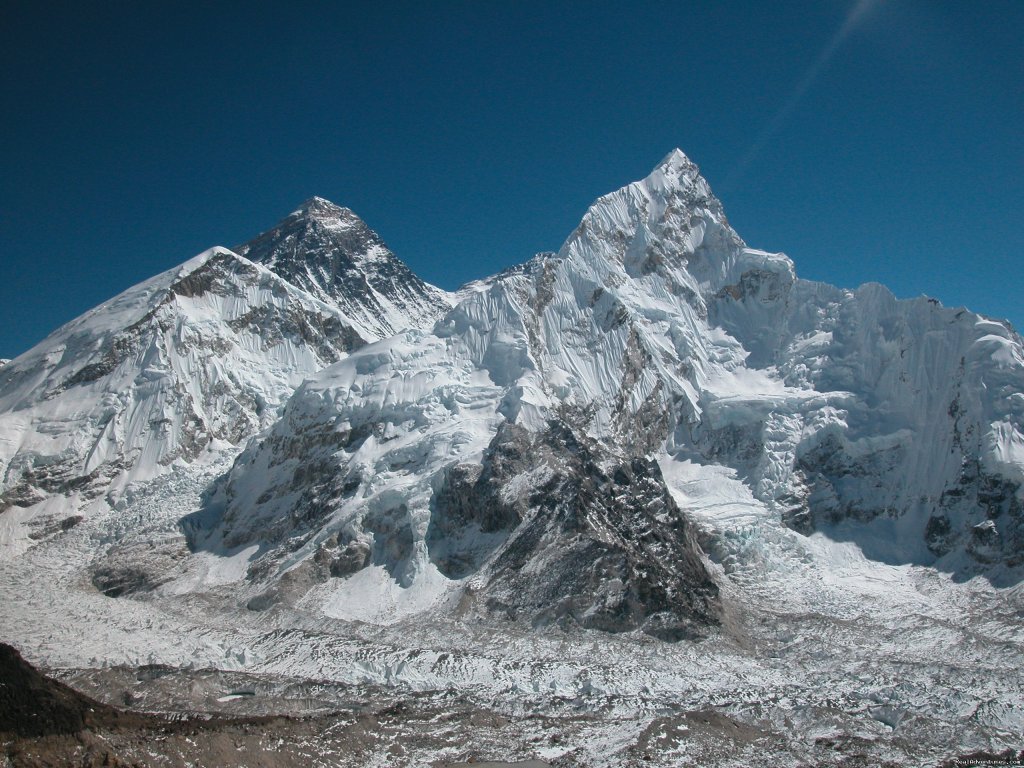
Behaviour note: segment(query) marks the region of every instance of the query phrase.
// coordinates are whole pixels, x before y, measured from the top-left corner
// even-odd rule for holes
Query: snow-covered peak
[[[696,164],[678,147],[671,150],[658,164],[657,168],[673,168],[680,169],[688,167],[697,168]]]
[[[203,271],[212,261],[239,259],[238,255],[224,247],[215,246],[170,269],[164,271],[127,289],[121,293],[89,310],[53,331],[38,344],[12,361],[18,369],[27,369],[36,365],[38,361],[52,354],[53,349],[62,348],[71,340],[79,337],[91,339],[118,333],[140,321],[165,301],[176,285]],[[10,393],[4,382],[0,380],[0,404]]]
[[[673,185],[687,186],[697,184],[703,184],[707,189],[707,182],[700,174],[700,168],[684,154],[680,149],[676,148],[667,154],[655,167],[643,182],[652,187],[660,186],[666,189]],[[705,194],[711,195],[709,187]]]
[[[746,249],[743,241],[728,223],[721,205],[696,165],[679,150],[673,150],[645,178],[600,198],[591,205],[579,225],[562,247],[560,255],[579,263],[579,268],[601,272],[612,264],[622,265],[629,277],[636,278],[657,274],[695,294],[713,293],[738,276],[736,269]]]

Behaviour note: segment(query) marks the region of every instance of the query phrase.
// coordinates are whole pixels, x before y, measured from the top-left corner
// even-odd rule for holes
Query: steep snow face
[[[792,293],[786,340],[775,355],[779,375],[790,385],[834,393],[830,408],[804,413],[784,427],[776,420],[755,474],[763,497],[794,505],[782,513],[799,529],[825,528],[835,537],[857,540],[872,557],[895,562],[932,562],[965,575],[976,569],[972,563],[1020,564],[1024,543],[1024,516],[1021,503],[1024,369],[1021,339],[1009,326],[961,309],[945,309],[932,300],[897,301],[883,286],[868,284],[851,293],[800,281]]]
[[[362,338],[379,339],[410,327],[428,327],[450,307],[450,299],[444,291],[424,282],[391,252],[376,233],[351,211],[314,196],[274,228],[236,249],[238,253],[266,267],[325,303],[336,306],[349,317]]]
[[[300,387],[269,435],[242,454],[192,531],[194,545],[212,549],[260,546],[248,573],[257,608],[288,600],[343,618],[389,622],[442,604],[524,618],[535,624],[566,621],[613,630],[639,628],[661,636],[684,636],[717,616],[715,593],[689,533],[686,512],[695,504],[690,488],[714,486],[722,504],[755,511],[725,528],[767,517],[857,542],[869,556],[900,562],[934,562],[965,575],[989,563],[1016,564],[1021,551],[1020,410],[1024,381],[1020,338],[1003,325],[925,300],[898,301],[878,285],[851,292],[797,279],[789,258],[748,248],[730,226],[696,167],[680,152],[673,152],[645,179],[598,200],[557,254],[546,255],[467,289],[431,332],[411,331],[366,347]],[[717,557],[731,557],[729,541],[708,540]],[[653,573],[650,562],[677,563],[672,574]],[[723,528],[702,512],[701,521],[721,533]],[[658,455],[657,471],[643,462]],[[646,499],[640,510],[624,501]]]
[[[0,369],[0,510],[33,507],[54,493],[69,498],[61,513],[68,517],[81,503],[104,495],[113,503],[128,483],[150,479],[177,465],[194,461],[208,448],[231,447],[274,421],[278,407],[303,378],[365,343],[342,312],[313,298],[266,269],[225,249],[216,248],[128,290],[54,332],[36,347]],[[46,525],[46,519],[30,523],[37,535]]]
[[[965,575],[988,563],[1020,564],[1024,547],[1024,514],[1021,491],[1024,373],[1021,339],[1009,326],[926,299],[898,302],[886,288],[872,283],[852,292],[797,279],[789,258],[747,248],[729,227],[719,205],[692,163],[675,151],[645,180],[598,200],[561,251],[570,278],[560,291],[584,289],[615,295],[649,364],[617,381],[594,370],[572,378],[584,355],[582,346],[570,360],[572,337],[561,337],[539,355],[580,400],[597,406],[591,428],[624,446],[629,437],[614,430],[616,419],[643,426],[645,435],[661,413],[669,428],[665,448],[673,456],[732,467],[764,504],[801,530],[828,529],[832,536],[855,539],[871,556],[895,562],[932,562]],[[660,405],[643,399],[660,387]]]

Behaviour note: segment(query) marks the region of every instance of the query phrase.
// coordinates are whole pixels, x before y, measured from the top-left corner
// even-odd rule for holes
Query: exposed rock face
[[[314,196],[274,228],[236,249],[239,254],[265,266],[291,283],[326,303],[338,307],[350,320],[364,338],[383,338],[410,327],[427,328],[451,306],[445,293],[421,280],[387,248],[381,238],[350,210]]]
[[[85,696],[67,686],[41,674],[23,659],[16,649],[0,642],[0,734],[21,737],[31,737],[75,733],[88,726],[100,723],[114,726],[118,715],[117,711]]]
[[[525,475],[535,468],[545,473],[550,467],[546,457],[539,453],[531,453],[534,447],[531,435],[521,428],[507,423],[500,426],[480,463],[456,464],[446,469],[439,489],[434,496],[426,541],[432,560],[443,574],[451,578],[460,578],[477,571],[522,521],[529,508],[529,498],[506,495],[505,487],[512,479]]]
[[[485,572],[484,585],[473,588],[472,597],[482,602],[488,611],[528,619],[533,626],[574,623],[584,627],[614,632],[637,630],[668,640],[698,637],[717,621],[717,589],[706,568],[687,521],[668,492],[656,461],[639,457],[620,464],[563,424],[555,423],[535,438],[516,427],[502,426],[495,438],[497,444],[485,458],[481,479],[460,511],[479,510],[472,522],[482,534],[507,532]],[[451,558],[452,545],[473,531],[473,525],[464,525],[455,536],[438,536],[436,548]],[[531,483],[511,505],[500,498],[526,477]],[[462,575],[483,557],[469,548],[469,556],[455,560]],[[431,523],[446,519],[444,500],[439,498]]]

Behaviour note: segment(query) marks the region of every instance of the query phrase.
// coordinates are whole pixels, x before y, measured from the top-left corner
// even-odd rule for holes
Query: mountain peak
[[[703,248],[706,254],[716,254],[716,264],[703,264],[709,271],[703,278],[711,279],[711,273],[729,273],[721,266],[731,263],[745,243],[729,226],[720,202],[714,195],[699,169],[680,149],[672,149],[646,177],[599,198],[589,208],[578,227],[563,245],[560,254],[565,257],[575,254],[587,261],[600,260],[622,264],[630,275],[645,275],[665,259],[659,248],[677,256],[683,253],[693,254]],[[686,267],[691,272],[700,268],[696,261]]]
[[[291,217],[310,218],[359,218],[349,209],[338,205],[324,198],[317,196],[313,196],[304,201],[297,209],[290,214]]]
[[[391,252],[380,237],[352,210],[315,196],[310,198],[273,228],[235,249],[242,256],[265,267],[321,301],[342,311],[364,339],[378,339],[408,327],[429,327],[450,305],[443,291],[425,283]]]
[[[650,192],[668,192],[681,189],[692,188],[699,198],[713,198],[710,187],[701,174],[698,166],[692,161],[677,147],[667,154],[641,183]]]
[[[657,165],[656,170],[669,171],[677,173],[691,168],[696,169],[697,167],[680,148],[674,148]]]

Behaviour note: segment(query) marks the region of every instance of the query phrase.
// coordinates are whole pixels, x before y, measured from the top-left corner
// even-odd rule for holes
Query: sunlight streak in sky
[[[788,97],[761,130],[750,148],[728,175],[722,185],[723,188],[731,188],[760,154],[769,142],[790,116],[806,93],[825,69],[848,36],[855,30],[872,8],[880,4],[884,0],[857,0],[837,32],[808,69]]]

